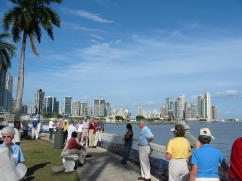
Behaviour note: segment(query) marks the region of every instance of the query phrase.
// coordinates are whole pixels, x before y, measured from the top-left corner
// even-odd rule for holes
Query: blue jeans
[[[123,158],[121,162],[125,164],[126,164],[128,160],[129,154],[132,148],[132,141],[126,141],[124,145],[123,152]]]

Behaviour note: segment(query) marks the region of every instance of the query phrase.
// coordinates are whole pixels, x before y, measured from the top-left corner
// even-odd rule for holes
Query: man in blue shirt
[[[148,127],[145,126],[145,122],[144,121],[140,121],[139,124],[139,126],[141,129],[138,141],[139,149],[140,166],[141,168],[141,178],[138,179],[142,180],[149,181],[151,180],[150,171],[150,160],[149,162],[150,151],[151,151],[149,143],[154,140],[155,137],[154,136]]]
[[[33,138],[38,139],[38,126],[39,122],[38,122],[37,118],[33,118],[35,119],[32,121],[32,139],[35,139]]]
[[[221,165],[224,170],[228,172],[228,167],[222,154],[219,150],[209,145],[210,141],[214,138],[208,128],[204,128],[200,129],[200,135],[198,138],[201,144],[200,148],[194,151],[192,155],[192,171],[190,177],[190,181],[195,181],[193,180],[200,181],[209,181],[207,180],[215,181],[219,181],[218,170],[219,165]]]
[[[23,153],[20,146],[15,144],[13,144],[12,140],[13,140],[15,132],[13,128],[9,127],[4,127],[6,128],[3,128],[2,132],[3,144],[0,144],[0,148],[7,147],[8,147],[12,157],[16,165],[21,162],[25,161]]]

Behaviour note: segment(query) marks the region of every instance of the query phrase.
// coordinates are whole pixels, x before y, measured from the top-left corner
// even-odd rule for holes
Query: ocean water
[[[212,134],[215,138],[215,139],[211,141],[211,144],[222,152],[228,162],[230,157],[231,149],[232,144],[235,139],[242,136],[242,122],[215,122],[211,123],[205,122],[195,122],[193,123],[186,123],[190,126],[190,130],[195,137],[198,137],[200,128],[208,128],[211,130]],[[173,138],[173,133],[169,130],[174,127],[174,124],[166,124],[162,125],[160,124],[158,125],[148,125],[148,126],[151,130],[155,136],[156,138],[154,141],[154,143],[162,145],[166,145],[168,143],[169,139]],[[122,136],[125,134],[126,130],[126,125],[118,124],[105,124],[105,132],[115,134]],[[137,125],[133,125],[134,137],[136,140],[138,137],[140,129]]]

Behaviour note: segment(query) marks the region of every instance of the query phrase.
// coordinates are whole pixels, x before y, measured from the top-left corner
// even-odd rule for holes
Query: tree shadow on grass
[[[28,181],[30,181],[34,179],[34,175],[33,177],[34,172],[41,168],[45,167],[47,164],[52,163],[50,162],[43,162],[45,163],[41,163],[31,166],[33,167],[28,168],[26,176],[26,179],[23,180]]]

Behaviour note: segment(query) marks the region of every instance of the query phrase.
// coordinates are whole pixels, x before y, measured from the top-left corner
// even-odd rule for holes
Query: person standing
[[[77,132],[77,130],[75,126],[74,127],[74,122],[72,121],[71,120],[67,130],[68,132],[67,141],[70,140],[72,133],[73,132]]]
[[[32,121],[32,139],[35,139],[33,138],[38,139],[38,125],[39,121],[38,123],[37,118],[33,118],[35,119]]]
[[[127,124],[126,127],[127,131],[123,138],[125,142],[123,150],[123,158],[121,162],[123,164],[127,164],[128,159],[130,152],[132,148],[132,143],[133,133],[132,126],[131,124]]]
[[[66,142],[67,141],[68,131],[68,125],[69,127],[68,121],[69,120],[65,119],[63,125],[62,126],[64,133],[64,141]]]
[[[83,122],[84,121],[80,120],[78,125],[77,126],[77,137],[79,144],[81,141],[83,129]]]
[[[155,138],[153,134],[150,130],[146,125],[144,121],[140,121],[139,124],[139,126],[141,129],[138,141],[139,151],[139,155],[141,171],[141,178],[138,178],[146,181],[150,181],[151,180],[150,169],[150,163],[149,158],[151,150],[150,142],[154,140]]]
[[[234,142],[232,146],[230,161],[230,168],[229,175],[230,179],[237,181],[242,181],[242,137],[238,137]]]
[[[92,121],[91,119],[91,123],[90,121],[88,129],[89,141],[89,145],[90,147],[94,147],[95,140],[96,128],[96,124],[93,119]]]
[[[175,127],[173,134],[174,132],[174,138],[169,141],[166,150],[166,159],[169,160],[169,181],[177,181],[188,180],[188,176],[189,172],[187,162],[191,153],[191,147],[189,142],[185,137],[184,139],[185,132],[185,128],[184,126],[180,124],[176,124]]]
[[[14,137],[12,141],[14,144],[20,145],[20,136],[21,138],[20,134],[19,129],[20,131],[20,125],[21,125],[19,121],[15,121],[14,124],[14,133],[15,131]]]
[[[89,120],[85,119],[83,122],[83,132],[81,142],[84,142],[85,145],[88,146],[88,139],[89,135],[88,134]]]
[[[51,119],[49,122],[49,138],[51,141],[53,136],[55,124],[54,123]]]
[[[22,124],[23,133],[23,137],[26,139],[28,137],[28,133],[29,121],[28,120],[24,120]]]
[[[209,128],[204,128],[200,129],[200,134],[198,138],[201,144],[200,148],[192,152],[192,162],[191,160],[192,165],[192,169],[190,177],[190,181],[219,181],[218,170],[219,164],[226,171],[228,171],[228,167],[222,154],[219,150],[213,147],[209,144],[214,137],[213,137]]]
[[[101,142],[104,130],[104,123],[100,120],[102,119],[98,119],[96,125],[96,133],[94,147],[99,146],[101,146]]]

